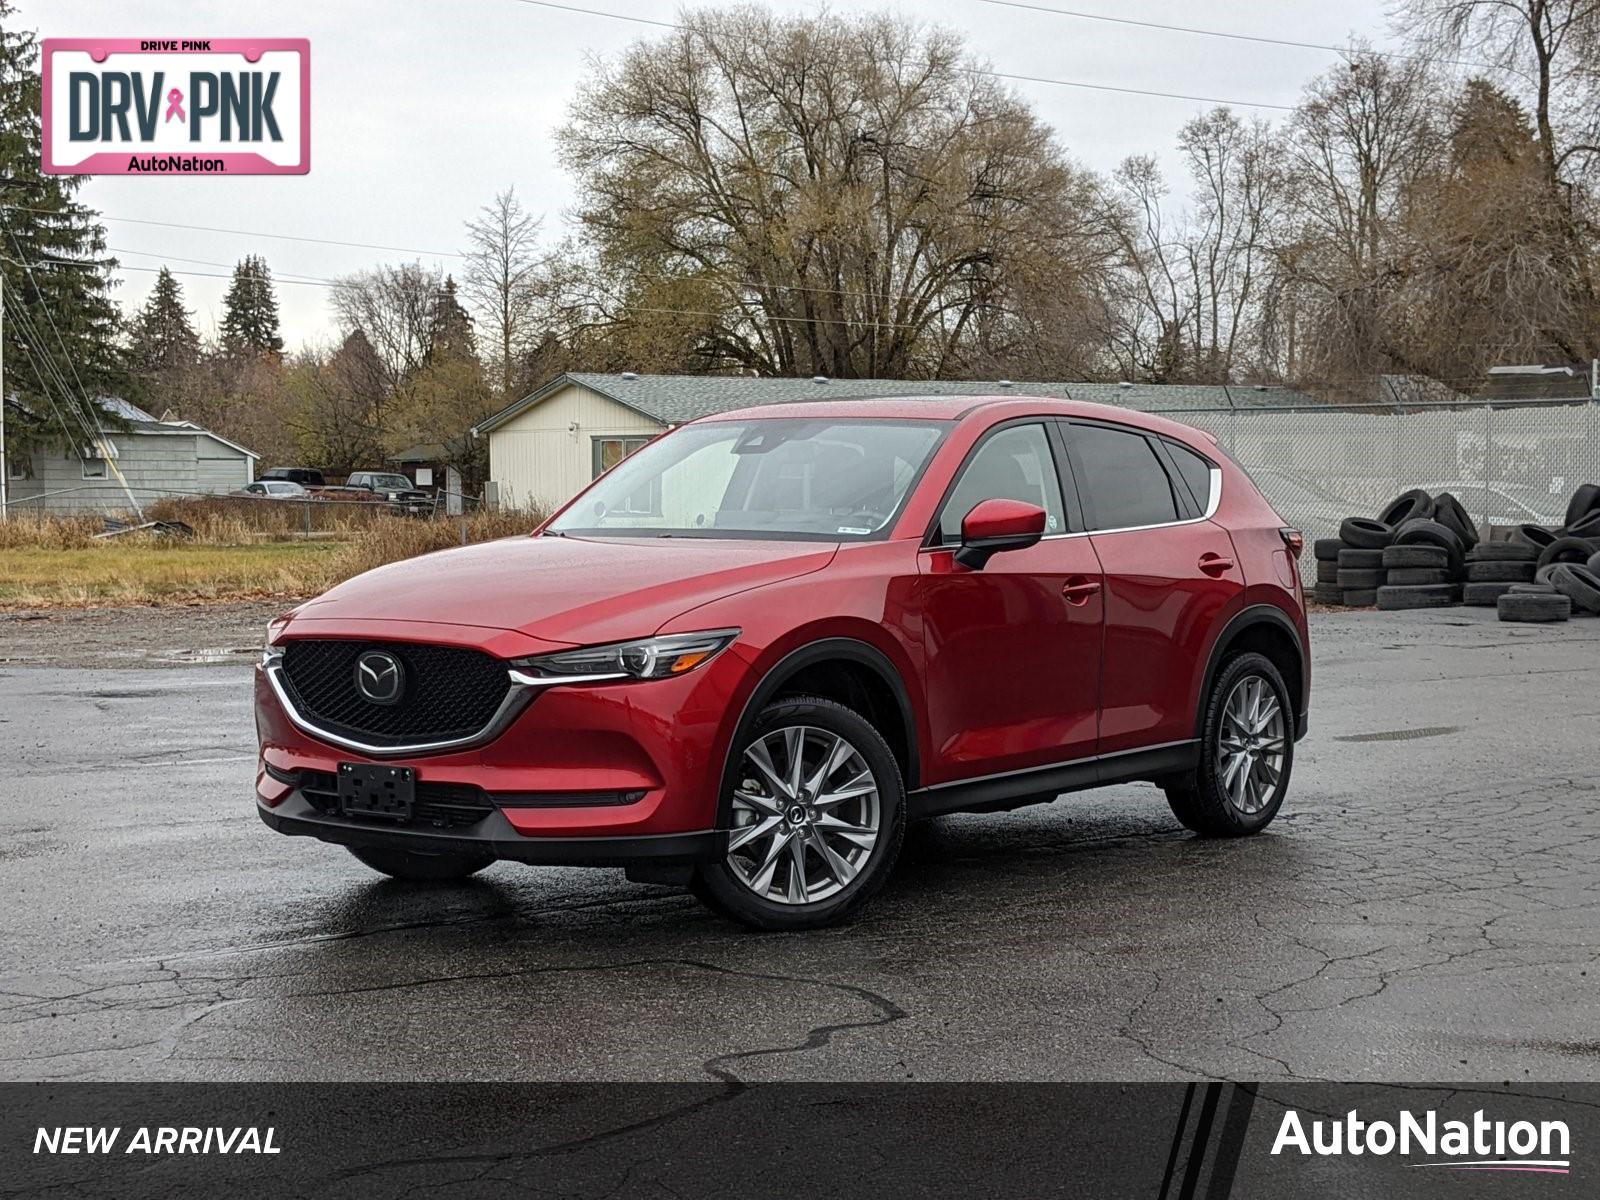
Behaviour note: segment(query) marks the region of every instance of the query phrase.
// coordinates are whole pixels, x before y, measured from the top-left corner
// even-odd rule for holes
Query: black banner
[[[0,1084],[0,1194],[28,1196],[394,1196],[749,1197],[1126,1196],[1168,1200],[1219,1200],[1223,1197],[1458,1197],[1593,1193],[1600,1122],[1600,1085],[909,1084],[699,1085],[302,1084],[164,1085]]]

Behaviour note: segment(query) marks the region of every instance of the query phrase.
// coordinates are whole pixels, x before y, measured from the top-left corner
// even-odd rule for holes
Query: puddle
[[[1423,727],[1406,730],[1395,730],[1340,736],[1333,739],[1340,742],[1368,742],[1412,740],[1443,736],[1459,731],[1461,727],[1448,726],[1444,727]]]

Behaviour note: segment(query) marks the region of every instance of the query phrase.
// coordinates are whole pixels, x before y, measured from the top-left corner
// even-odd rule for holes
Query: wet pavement
[[[676,890],[627,883],[619,871],[496,866],[466,884],[421,889],[381,880],[338,848],[272,834],[254,816],[248,671],[235,663],[93,667],[88,657],[12,654],[0,671],[0,1072],[0,1079],[586,1079],[767,1080],[1304,1078],[1495,1081],[1600,1079],[1600,767],[1600,620],[1553,626],[1502,626],[1489,609],[1335,614],[1314,617],[1314,714],[1282,816],[1258,839],[1198,840],[1178,828],[1154,787],[1124,786],[1001,815],[952,817],[912,829],[897,877],[856,925],[817,933],[757,936],[725,923]],[[240,638],[211,636],[205,643],[232,652]]]

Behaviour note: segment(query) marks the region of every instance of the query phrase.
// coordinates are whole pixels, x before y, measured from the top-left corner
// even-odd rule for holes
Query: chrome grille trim
[[[535,689],[521,673],[508,671],[506,695],[486,726],[475,733],[452,739],[420,743],[375,745],[336,733],[320,726],[297,709],[281,677],[282,662],[280,657],[263,662],[263,670],[282,708],[297,728],[320,741],[375,758],[388,758],[435,753],[475,747],[492,740],[505,730],[527,705]]]

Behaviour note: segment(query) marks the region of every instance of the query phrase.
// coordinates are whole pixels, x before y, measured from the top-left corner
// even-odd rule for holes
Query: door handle
[[[1084,606],[1099,591],[1101,586],[1099,582],[1078,577],[1074,580],[1070,580],[1062,587],[1062,594],[1068,603],[1077,606]]]
[[[1208,551],[1200,557],[1197,565],[1201,571],[1214,576],[1219,576],[1235,567],[1234,559]]]

